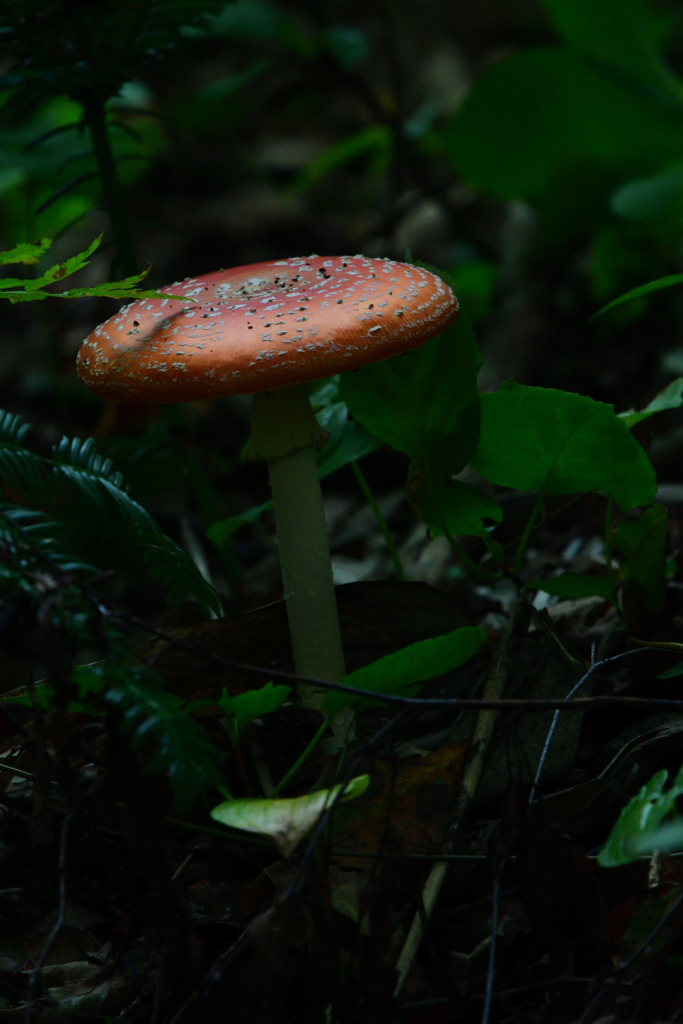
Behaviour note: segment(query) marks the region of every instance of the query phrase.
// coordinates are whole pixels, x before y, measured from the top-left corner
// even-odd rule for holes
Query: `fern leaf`
[[[143,751],[146,756],[145,772],[166,772],[179,810],[188,810],[202,791],[212,784],[224,790],[224,784],[217,766],[221,756],[220,752],[210,741],[206,733],[184,710],[185,700],[156,686],[140,665],[134,665],[110,674],[104,700],[121,711],[123,729],[128,732],[133,747]]]
[[[92,575],[97,571],[93,566],[76,557],[60,542],[63,532],[63,526],[47,514],[0,501],[0,542],[4,547],[3,569],[5,578],[18,574],[24,576],[28,572],[44,573],[50,567],[64,574],[81,574]]]
[[[220,613],[220,600],[216,591],[204,578],[190,556],[163,533],[151,515],[124,491],[121,474],[115,470],[110,459],[104,458],[97,452],[93,439],[81,440],[64,438],[53,450],[53,466],[58,477],[65,480],[102,511],[108,511],[113,507],[122,521],[128,525],[134,538],[146,547],[145,561],[151,576],[160,580],[169,588],[168,603],[179,603],[189,590],[207,615],[209,611]]]
[[[0,409],[0,445],[12,444],[13,445],[21,445],[24,439],[31,428],[30,424],[24,422],[22,417]]]

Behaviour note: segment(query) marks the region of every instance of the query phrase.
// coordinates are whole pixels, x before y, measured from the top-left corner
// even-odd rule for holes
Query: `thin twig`
[[[540,757],[536,773],[529,797],[529,807],[533,803],[539,784],[542,771],[561,711],[558,707],[554,714],[546,738]],[[592,654],[592,662],[590,668],[572,688],[565,698],[568,702],[597,669],[601,667],[607,662],[614,662],[635,653],[640,649],[623,652],[595,664]]]
[[[494,872],[492,900],[491,942],[490,942],[484,1005],[482,1013],[482,1024],[488,1024],[494,995],[493,988],[495,976],[495,963],[500,904],[500,883],[506,860],[506,855],[504,852]]]
[[[62,826],[60,838],[58,867],[60,875],[59,890],[59,905],[57,918],[48,938],[44,945],[37,962],[29,978],[25,1011],[25,1018],[26,1024],[31,1023],[35,1001],[35,990],[39,980],[49,952],[65,921],[66,907],[66,860],[67,838],[73,815],[69,812],[64,819]]]
[[[476,723],[469,756],[456,806],[444,840],[443,849],[444,854],[453,854],[480,779],[495,721],[495,707],[480,710]],[[484,691],[485,699],[497,701],[506,683],[512,664],[512,649],[515,631],[521,615],[528,602],[520,597],[516,602],[495,656]],[[399,995],[417,952],[422,935],[422,919],[416,914],[396,966],[398,978],[394,993],[395,999]],[[448,862],[442,861],[435,864],[427,878],[422,895],[426,916],[431,914],[447,874]]]
[[[370,738],[356,754],[344,777],[336,795],[319,819],[314,833],[300,864],[295,877],[290,884],[285,895],[287,899],[294,896],[300,891],[306,876],[314,853],[332,814],[336,807],[341,801],[348,784],[352,781],[363,762],[376,748],[409,714],[409,708],[404,708]]]

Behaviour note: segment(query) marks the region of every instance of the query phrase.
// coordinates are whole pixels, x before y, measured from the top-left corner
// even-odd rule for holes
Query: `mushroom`
[[[310,256],[250,265],[188,279],[163,290],[195,301],[187,304],[178,299],[143,299],[128,305],[99,327],[82,343],[77,362],[79,376],[89,390],[105,398],[126,401],[177,402],[253,392],[251,455],[268,463],[286,604],[296,673],[337,683],[346,675],[315,451],[327,439],[312,413],[305,383],[369,364],[417,347],[446,328],[457,316],[458,302],[448,285],[427,270],[381,258]],[[309,687],[303,702],[316,705]]]

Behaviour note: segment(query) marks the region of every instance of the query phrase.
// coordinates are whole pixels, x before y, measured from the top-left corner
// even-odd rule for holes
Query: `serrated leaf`
[[[471,464],[480,475],[500,485],[517,489],[555,495],[603,490],[624,509],[650,504],[654,497],[656,486],[655,472],[644,451],[610,406],[587,397],[557,390],[523,386],[509,381],[495,393],[482,396],[482,421],[480,446]]]
[[[0,252],[0,265],[13,264],[17,263],[26,264],[36,264],[52,245],[53,240],[50,238],[44,238],[35,243],[22,242],[12,249]]]
[[[211,810],[211,817],[227,826],[270,837],[275,841],[284,857],[290,857],[301,840],[342,791],[341,801],[347,801],[362,795],[369,783],[369,776],[363,775],[351,780],[345,787],[341,784],[331,789],[324,789],[303,797],[284,799],[239,799],[226,802]]]
[[[609,600],[613,600],[613,584],[606,578],[582,573],[565,572],[558,576],[544,580],[533,580],[526,583],[524,588],[537,590],[566,599],[578,599],[593,596],[598,596]]]
[[[115,282],[107,282],[93,286],[74,288],[62,292],[44,291],[45,287],[69,276],[88,265],[89,258],[101,244],[101,234],[82,252],[60,264],[53,265],[41,277],[24,279],[12,278],[0,278],[0,297],[12,302],[36,301],[52,298],[104,297],[126,299],[159,298],[193,302],[196,300],[152,289],[140,289],[136,286],[148,275],[149,269]],[[34,246],[27,243],[8,253],[0,254],[0,262],[14,262],[35,263],[52,243],[52,239],[44,239]],[[1,258],[11,256],[18,252],[26,257],[20,260]]]
[[[665,770],[656,773],[622,811],[598,857],[598,863],[603,867],[613,867],[632,862],[644,853],[649,852],[654,848],[652,844],[657,828],[674,809],[676,799],[683,794],[683,767],[670,788],[663,792],[669,773]]]
[[[346,675],[343,684],[374,692],[397,693],[407,696],[416,692],[416,684],[438,677],[461,666],[473,656],[486,640],[486,632],[478,627],[462,627],[442,636],[417,642]],[[356,705],[365,698],[330,690],[324,699],[322,710],[329,719],[333,719],[343,708]]]

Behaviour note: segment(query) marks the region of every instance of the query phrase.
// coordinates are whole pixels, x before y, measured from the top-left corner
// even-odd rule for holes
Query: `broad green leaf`
[[[487,531],[484,523],[485,519],[500,523],[502,519],[502,509],[496,501],[479,488],[447,477],[440,477],[431,482],[424,474],[414,473],[409,478],[409,502],[414,511],[421,517],[434,537],[442,535],[444,527],[454,536],[463,535],[483,536]]]
[[[656,504],[646,510],[636,520],[628,520],[618,523],[614,530],[615,543],[625,557],[625,562],[620,571],[620,577],[624,585],[624,602],[628,613],[644,604],[649,611],[657,612],[663,606],[666,585],[665,572],[665,561],[667,510],[662,504]]]
[[[654,175],[634,179],[619,187],[611,197],[610,205],[613,212],[619,216],[641,221],[657,220],[667,216],[676,216],[680,211],[680,204],[683,197],[683,163],[678,163]]]
[[[615,66],[650,88],[660,91],[664,97],[680,102],[681,95],[673,76],[666,67],[657,51],[656,42],[665,27],[661,12],[656,11],[653,5],[639,0],[544,0],[545,6],[549,9],[558,30],[570,46],[603,64]]]
[[[342,791],[341,801],[351,800],[361,795],[369,785],[369,776],[363,775],[351,780],[345,787],[341,784],[331,789],[324,789],[306,796],[286,799],[241,799],[228,801],[217,806],[211,812],[211,817],[227,826],[270,837],[275,841],[284,857],[290,857],[301,840]]]
[[[509,381],[495,393],[482,396],[482,421],[480,446],[471,464],[481,475],[502,486],[550,495],[567,494],[596,490],[606,491],[624,510],[653,501],[656,487],[655,472],[644,451],[610,406],[587,397],[557,390],[523,386]]]
[[[613,587],[608,579],[592,575],[569,572],[565,572],[559,576],[544,580],[532,580],[525,584],[525,588],[537,590],[566,599],[577,599],[592,596],[599,596],[609,600],[613,600]]]
[[[416,470],[423,470],[428,462],[433,472],[454,474],[465,466],[476,449],[479,431],[479,400],[477,376],[481,360],[472,328],[465,314],[461,312],[456,322],[440,335],[408,353],[371,365],[341,377],[341,395],[353,416],[377,437],[411,456]]]
[[[598,857],[598,863],[603,867],[614,867],[634,861],[650,848],[653,835],[666,816],[674,810],[677,797],[683,794],[683,767],[670,788],[663,792],[669,773],[665,770],[656,773],[622,811]]]
[[[491,65],[480,76],[461,108],[443,128],[433,134],[436,143],[462,176],[479,190],[514,199],[527,199],[540,210],[545,241],[556,234],[571,235],[595,227],[595,218],[605,219],[607,198],[623,181],[638,174],[655,173],[662,167],[683,157],[683,113],[677,104],[660,102],[653,90],[639,89],[613,68],[601,68],[593,57],[557,47],[525,49]]]
[[[262,715],[277,710],[291,692],[291,688],[285,685],[274,686],[272,682],[268,682],[265,686],[258,690],[250,690],[232,697],[228,696],[224,689],[223,696],[218,703],[219,708],[234,719],[234,737],[236,741],[240,738],[246,726]]]
[[[639,856],[650,856],[655,850],[661,853],[673,853],[683,850],[683,818],[678,817],[644,833],[641,838],[634,840],[633,847]]]
[[[679,377],[673,381],[654,398],[644,409],[639,412],[632,410],[619,414],[629,428],[656,413],[679,408],[683,405],[683,377]]]
[[[435,638],[417,642],[372,663],[347,675],[343,681],[347,685],[375,692],[413,694],[416,689],[406,690],[417,684],[442,675],[462,665],[471,658],[486,640],[486,632],[478,627],[464,627]],[[329,690],[322,705],[323,713],[332,720],[343,708],[354,705],[365,698]]]

